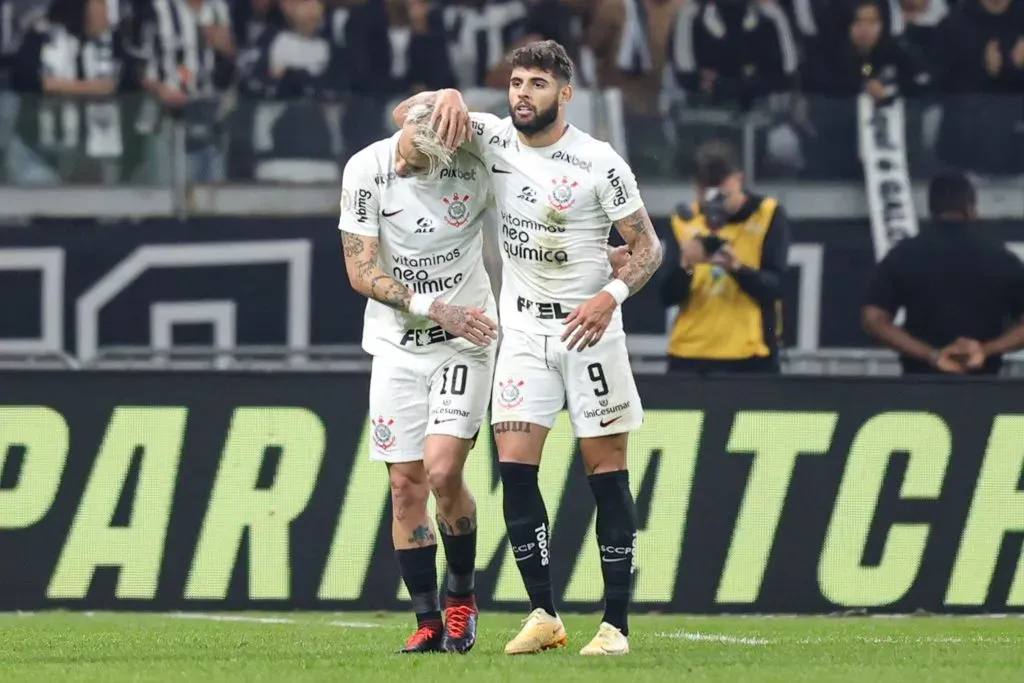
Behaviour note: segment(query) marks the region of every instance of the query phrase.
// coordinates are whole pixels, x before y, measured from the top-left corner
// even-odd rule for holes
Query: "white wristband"
[[[630,293],[628,285],[620,279],[614,279],[602,288],[602,291],[608,292],[615,299],[616,303],[620,305],[628,298]]]
[[[411,297],[409,305],[409,311],[411,314],[423,317],[427,317],[431,307],[435,300],[434,298],[424,294],[417,293]]]

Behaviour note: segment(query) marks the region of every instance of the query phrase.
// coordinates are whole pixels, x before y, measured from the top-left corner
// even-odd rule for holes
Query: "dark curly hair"
[[[538,70],[546,72],[552,75],[560,82],[566,84],[571,83],[574,75],[574,66],[572,61],[564,47],[554,40],[547,40],[530,43],[517,49],[512,53],[511,62],[513,67]]]

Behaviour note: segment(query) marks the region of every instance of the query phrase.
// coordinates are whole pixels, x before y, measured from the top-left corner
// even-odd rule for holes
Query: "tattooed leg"
[[[472,445],[471,440],[440,434],[429,434],[426,439],[424,458],[428,481],[436,502],[436,517],[438,528],[443,536],[466,535],[476,530],[476,506],[474,498],[465,483],[463,475],[464,464]]]
[[[429,483],[435,497],[437,513],[436,520],[445,552],[448,568],[446,591],[448,606],[463,604],[475,608],[473,601],[477,537],[477,515],[475,501],[464,480],[463,473],[464,465],[473,441],[443,434],[430,434],[426,439],[424,459]]]
[[[427,498],[430,490],[422,462],[388,464],[393,512],[392,532],[396,558],[402,579],[410,597],[418,628],[428,628],[439,635],[443,626],[439,600],[436,561],[437,546],[436,537],[427,513]]]
[[[393,519],[393,541],[396,549],[423,547],[436,544],[436,535],[427,510],[429,487],[425,469],[422,462],[398,463],[389,465],[389,473]]]

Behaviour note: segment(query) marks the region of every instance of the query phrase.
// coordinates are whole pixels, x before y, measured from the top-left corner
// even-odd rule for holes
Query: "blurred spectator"
[[[786,269],[789,246],[789,224],[777,200],[747,192],[738,159],[732,148],[713,140],[699,147],[696,162],[696,190],[700,201],[691,207],[681,207],[672,220],[673,239],[668,240],[659,290],[662,305],[679,308],[667,350],[670,372],[779,372],[778,355],[781,280]]]
[[[385,115],[388,99],[395,94],[392,45],[389,33],[388,0],[345,0],[343,8],[334,10],[333,15],[336,21],[344,20],[347,78],[350,88],[342,121],[343,153],[341,164],[352,154],[385,135],[387,130]]]
[[[905,28],[905,37],[907,42],[915,48],[929,64],[933,64],[938,57],[938,52],[941,47],[938,42],[938,27],[944,19],[948,13],[948,8],[945,0],[901,0],[902,15]]]
[[[390,5],[391,17],[389,33],[392,52],[392,77],[395,82],[395,92],[404,95],[423,91],[457,87],[449,55],[442,10],[427,0],[393,0]]]
[[[854,178],[862,174],[858,151],[857,107],[856,98],[865,91],[878,102],[894,96],[916,96],[931,86],[931,77],[919,55],[903,41],[886,36],[883,25],[884,0],[856,0],[842,42],[815,42],[814,58],[803,64],[803,89],[810,95],[809,110],[813,138],[807,149],[809,174],[817,178]]]
[[[236,44],[240,51],[257,45],[266,32],[282,28],[284,24],[284,18],[277,0],[235,0],[231,7],[231,23]]]
[[[940,53],[940,78],[943,91],[947,93],[939,145],[941,158],[948,163],[980,173],[1010,174],[1024,171],[1021,136],[1013,130],[1020,124],[1024,107],[1024,4],[1007,0],[962,0],[940,27],[939,42],[943,47]]]
[[[346,55],[343,49],[343,37],[335,35],[335,27],[325,19],[323,0],[280,0],[280,6],[287,24],[283,29],[265,31],[257,44],[254,62],[242,79],[241,92],[260,99],[338,101],[347,87]]]
[[[528,12],[524,0],[453,0],[444,7],[444,20],[449,42],[453,68],[461,88],[485,87],[489,72],[501,63],[526,30],[525,21]],[[501,87],[507,89],[507,79]]]
[[[147,61],[144,86],[164,108],[184,118],[189,181],[197,182],[218,182],[225,176],[222,133],[223,113],[220,95],[233,79],[236,47],[230,23],[229,11],[225,0],[143,0],[135,9],[138,35],[142,42],[141,49]],[[136,125],[144,132],[166,131],[169,122],[154,108],[144,108]],[[156,162],[154,170],[158,180],[166,182],[165,176],[171,168],[163,141],[155,137],[149,154]]]
[[[836,39],[843,40],[846,33],[846,23],[853,4],[853,0],[781,0],[791,18],[801,45],[807,53],[813,54],[813,44],[826,43]],[[881,0],[882,9],[881,16],[883,31],[886,36],[894,37],[903,35],[905,31],[904,13],[901,8],[901,0]],[[912,2],[926,2],[929,0],[908,0]]]
[[[580,48],[583,35],[582,13],[573,7],[572,3],[565,0],[527,0],[527,12],[524,31],[530,38],[527,42],[546,40],[554,40],[563,45],[577,66],[581,60]]]
[[[323,0],[279,0],[286,27],[265,31],[255,49],[255,59],[241,79],[240,92],[255,101],[281,101],[282,105],[257,104],[253,117],[254,151],[260,156],[255,169],[256,180],[283,182],[328,182],[338,179],[339,135],[340,112],[326,104],[340,102],[347,87],[347,58],[338,22],[325,15]],[[245,158],[244,150],[232,147],[232,156]],[[247,113],[244,106],[239,112],[240,117]]]
[[[7,84],[7,70],[16,51],[19,30],[15,15],[16,9],[15,0],[0,0],[0,88]]]
[[[681,0],[597,0],[591,17],[587,41],[597,63],[598,85],[603,88],[612,87],[622,89],[630,154],[635,172],[643,174],[645,164],[663,154],[666,143],[659,107],[659,100],[668,53],[668,46],[675,18],[682,4]]]
[[[123,129],[120,106],[115,98],[118,91],[132,89],[135,79],[119,36],[112,31],[106,0],[54,0],[45,18],[36,23],[24,37],[17,55],[12,80],[15,88],[21,95],[16,138],[11,140],[6,160],[8,177],[19,183],[116,182],[120,173],[119,161],[124,149]]]
[[[680,10],[675,26],[673,52],[673,65],[679,85],[693,96],[694,101],[711,105],[737,105],[748,109],[755,99],[792,89],[798,64],[796,48],[789,23],[783,11],[774,3],[759,3],[752,0],[704,0],[690,2]]]
[[[1024,347],[1024,264],[1002,244],[988,238],[972,222],[978,216],[975,190],[965,176],[955,174],[937,176],[929,186],[929,208],[933,222],[918,235],[899,242],[877,266],[861,317],[866,332],[899,353],[904,374],[951,373],[998,374],[1005,353]],[[896,314],[903,307],[907,320],[902,328],[893,323]]]
[[[506,55],[510,55],[515,49],[532,42],[547,40],[555,40],[564,46],[576,65],[578,78],[573,77],[577,87],[586,82],[581,65],[582,18],[565,0],[526,0],[526,16],[521,22],[512,24],[507,36],[513,41],[506,46]],[[488,71],[484,83],[486,87],[506,90],[511,75],[512,68],[510,59],[502,59]]]

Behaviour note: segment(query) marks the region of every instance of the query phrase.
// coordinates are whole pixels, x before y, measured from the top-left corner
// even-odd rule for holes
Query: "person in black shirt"
[[[971,225],[978,212],[975,190],[965,176],[956,174],[936,176],[929,186],[929,207],[933,223],[917,236],[900,241],[879,264],[869,288],[868,298],[862,312],[862,323],[866,332],[899,353],[904,374],[946,373],[995,375],[1000,371],[1003,354],[1024,347],[1024,264],[1004,246],[988,239]],[[906,324],[901,328],[894,324],[894,316],[901,307],[906,309]],[[1007,329],[1007,320],[1017,322]]]

